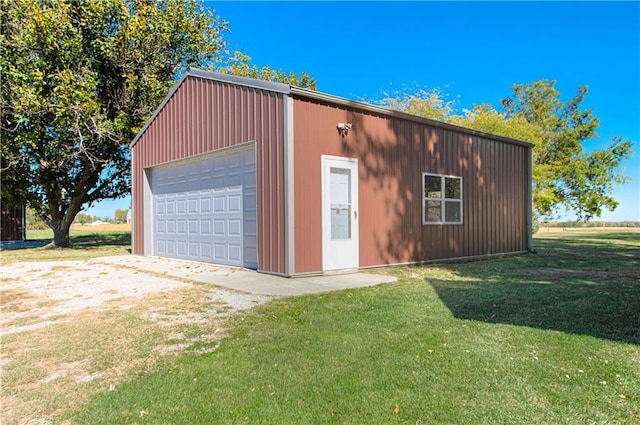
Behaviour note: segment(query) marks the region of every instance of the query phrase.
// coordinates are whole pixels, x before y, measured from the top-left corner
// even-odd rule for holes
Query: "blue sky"
[[[500,99],[510,94],[513,83],[528,83],[541,79],[556,80],[563,101],[573,97],[578,86],[589,85],[589,92],[583,105],[592,109],[600,119],[599,138],[586,143],[587,150],[602,148],[616,135],[632,140],[637,153],[624,163],[625,173],[634,180],[631,184],[615,187],[614,196],[621,204],[615,212],[605,212],[600,219],[614,221],[631,220],[640,221],[640,2],[250,2],[206,2],[221,18],[229,21],[231,32],[225,36],[230,51],[240,50],[252,57],[252,63],[299,73],[304,70],[317,79],[319,91],[356,100],[382,98],[385,93],[402,87],[439,88],[456,100],[460,109],[483,103],[498,105]],[[129,208],[129,198],[118,201],[106,202],[91,209],[90,214],[112,216],[115,208]]]

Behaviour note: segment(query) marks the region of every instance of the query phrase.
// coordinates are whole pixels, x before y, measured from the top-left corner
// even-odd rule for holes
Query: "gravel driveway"
[[[145,272],[103,263],[99,261],[74,261],[31,263],[18,263],[1,268],[2,285],[0,289],[4,295],[13,293],[21,296],[3,296],[0,335],[4,335],[38,328],[50,324],[49,318],[74,313],[89,308],[98,308],[107,301],[125,298],[141,299],[148,294],[168,291],[193,285],[188,279],[160,277]],[[271,297],[249,294],[220,288],[212,289],[209,293],[213,299],[226,304],[225,312],[243,310],[268,301]],[[21,318],[39,316],[40,322],[26,325],[15,325]],[[10,306],[16,303],[22,304],[22,308],[12,310]]]
[[[178,276],[170,276],[95,260],[21,263],[0,267],[0,335],[2,339],[0,362],[2,369],[0,412],[2,423],[29,424],[49,423],[54,415],[81,405],[94,393],[112,389],[132,374],[150,372],[160,359],[185,351],[206,353],[217,349],[227,335],[225,318],[274,299],[270,296],[244,293],[190,280],[188,273]]]

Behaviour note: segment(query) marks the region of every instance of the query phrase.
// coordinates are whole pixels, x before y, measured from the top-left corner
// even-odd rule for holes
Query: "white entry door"
[[[359,268],[358,238],[358,163],[356,159],[328,156],[322,155],[322,208],[323,230],[323,271]]]

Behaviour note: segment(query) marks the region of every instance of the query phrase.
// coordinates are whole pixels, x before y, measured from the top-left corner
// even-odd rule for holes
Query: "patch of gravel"
[[[168,276],[162,277],[153,274],[116,265],[100,264],[89,261],[61,261],[55,262],[19,263],[0,267],[0,290],[3,294],[20,293],[20,296],[3,303],[0,318],[0,336],[44,327],[56,322],[56,318],[91,308],[98,310],[103,303],[123,298],[141,299],[151,293],[163,292],[186,287],[193,284],[183,277],[172,278]],[[225,289],[212,288],[211,295],[213,301],[225,304],[226,313],[248,309],[271,300],[271,297],[243,293]],[[31,305],[27,310],[18,307],[25,301],[25,294],[29,294]],[[20,320],[29,322],[21,325]]]

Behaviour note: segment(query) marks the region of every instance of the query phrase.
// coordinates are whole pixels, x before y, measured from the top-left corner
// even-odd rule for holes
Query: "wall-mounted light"
[[[341,136],[344,137],[347,135],[348,131],[352,128],[352,124],[350,123],[338,123],[337,126],[338,131]]]

